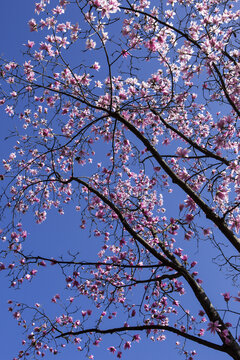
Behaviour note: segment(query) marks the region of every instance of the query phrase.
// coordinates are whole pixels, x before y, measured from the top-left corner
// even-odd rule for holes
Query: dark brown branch
[[[213,63],[213,67],[218,76],[219,80],[221,84],[222,89],[229,103],[240,118],[240,112],[239,110],[232,99],[231,98],[227,90],[226,86],[224,82],[221,74],[219,70],[216,65],[216,64]]]
[[[160,24],[167,27],[183,37],[188,41],[194,45],[200,50],[202,51],[201,45],[195,40],[186,33],[175,27],[171,24],[165,22],[161,20],[150,14],[140,10],[135,9],[132,7],[128,8],[121,6],[120,5],[120,9],[129,11],[144,15],[151,18]],[[224,82],[222,78],[222,76],[216,65],[216,64],[213,63],[213,67],[218,76],[222,86],[222,88],[227,99],[229,103],[237,114],[240,116],[240,112],[239,110],[229,95]],[[233,61],[236,66],[236,62],[226,51],[222,50],[222,54],[226,56],[229,60]]]
[[[231,345],[227,346],[227,352],[234,358],[232,359],[240,360],[240,347],[237,343],[232,335],[225,325],[222,319],[201,286],[200,286],[186,269],[181,264],[169,250],[165,249],[164,250],[166,257],[162,255],[145,241],[138,233],[137,234],[134,230],[129,224],[122,214],[120,210],[105,196],[86,182],[76,177],[73,177],[66,181],[62,180],[63,183],[68,183],[72,181],[75,181],[84,186],[91,192],[96,195],[116,213],[119,219],[123,226],[134,239],[138,242],[146,249],[156,258],[166,265],[174,269],[178,272],[182,274],[194,293],[197,299],[205,311],[207,315],[212,322],[218,321],[221,327],[221,330],[228,330],[228,337]],[[220,334],[217,335],[221,338]]]
[[[179,273],[175,273],[173,274],[165,274],[161,276],[147,279],[142,280],[138,280],[132,279],[132,282],[124,285],[114,286],[117,288],[122,288],[132,286],[134,286],[138,284],[148,283],[155,282],[160,282],[165,279],[166,279],[170,280],[175,279],[182,276],[183,275]]]
[[[138,325],[140,326],[135,326],[121,327],[108,329],[102,330],[104,329],[93,328],[72,332],[73,331],[63,333],[60,335],[56,336],[56,338],[66,337],[71,336],[75,336],[88,333],[107,334],[112,334],[120,332],[138,331],[151,330],[163,330],[168,331],[172,333],[174,333],[184,338],[195,342],[196,343],[203,345],[209,348],[223,352],[227,352],[225,346],[223,345],[219,345],[190,334],[186,333],[183,332],[173,327],[160,325]]]
[[[132,237],[142,245],[146,249],[157,259],[163,263],[166,266],[173,268],[178,271],[179,269],[179,265],[181,268],[181,264],[174,258],[175,259],[175,263],[174,263],[167,259],[163,256],[156,250],[150,246],[146,240],[135,231],[134,230],[129,224],[118,208],[118,207],[114,205],[112,201],[111,201],[105,196],[100,192],[84,181],[79,178],[73,176],[73,177],[66,181],[62,180],[63,183],[67,183],[73,181],[75,181],[84,186],[92,193],[96,195],[107,205],[116,213],[119,219],[123,226]],[[60,178],[59,181],[61,181]]]
[[[194,192],[188,184],[179,178],[163,159],[159,153],[150,142],[134,125],[129,122],[122,116],[118,113],[109,111],[109,115],[118,120],[126,126],[146,147],[147,149],[153,156],[158,163],[163,169],[171,178],[173,183],[178,185],[184,192],[190,196],[201,209],[205,213],[206,217],[212,221],[226,237],[240,254],[240,241],[229,228],[223,219],[218,216],[201,198],[196,192]]]
[[[164,119],[155,109],[150,107],[150,109],[154,114],[158,116],[164,125],[169,129],[175,133],[180,137],[183,139],[192,146],[192,147],[206,155],[208,157],[209,157],[213,158],[222,162],[228,166],[230,165],[230,161],[229,161],[226,159],[200,146],[182,133],[166,122]]]
[[[43,260],[47,262],[50,262],[57,265],[57,264],[62,265],[67,265],[88,266],[97,266],[95,267],[102,266],[109,266],[123,268],[139,268],[137,269],[157,268],[163,266],[162,264],[144,265],[131,265],[114,263],[100,262],[77,261],[73,261],[57,260],[53,258],[52,259],[40,256],[27,256],[20,252],[17,252],[22,256],[28,261],[36,263],[39,260]],[[178,275],[174,276],[177,277],[177,276]]]

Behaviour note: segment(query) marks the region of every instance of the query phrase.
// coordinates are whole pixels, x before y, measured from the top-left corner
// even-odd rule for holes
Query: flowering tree
[[[108,350],[120,359],[125,350],[145,336],[152,340],[161,342],[171,333],[178,335],[178,345],[188,360],[193,359],[196,352],[185,347],[193,343],[222,352],[236,360],[240,359],[239,309],[240,293],[231,285],[238,284],[240,267],[239,257],[240,241],[237,235],[240,229],[239,98],[239,31],[237,2],[228,0],[179,1],[77,0],[41,0],[35,6],[35,17],[29,21],[31,38],[25,45],[24,64],[1,60],[1,104],[9,116],[17,119],[22,124],[16,132],[17,141],[8,159],[3,160],[1,210],[3,219],[0,268],[11,277],[11,287],[19,287],[36,276],[37,266],[48,267],[53,265],[61,270],[68,295],[66,299],[61,295],[62,307],[58,315],[52,317],[45,308],[37,303],[33,306],[10,301],[9,309],[25,331],[23,346],[16,359],[38,358],[50,352],[56,354],[67,345],[74,344],[93,360],[94,346],[100,345],[105,334],[114,334]],[[46,220],[48,211],[55,207],[61,216],[66,206],[72,202],[79,213],[80,229],[90,229],[91,236],[99,238],[100,249],[87,261],[77,254],[56,258],[29,250],[28,237],[24,224],[24,215],[32,212],[38,225]],[[201,278],[201,269],[206,266],[205,259],[195,253],[196,243],[200,244],[204,239],[215,248],[215,262],[230,279],[226,292],[210,299]],[[57,305],[61,296],[57,294],[51,300]],[[218,309],[219,297],[224,300],[225,306]],[[27,321],[24,314],[32,313],[32,321]],[[86,298],[87,307],[82,307],[82,298]]]

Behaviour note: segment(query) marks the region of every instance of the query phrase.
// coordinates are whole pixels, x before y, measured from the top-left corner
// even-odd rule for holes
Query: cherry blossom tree
[[[1,92],[0,103],[8,116],[17,120],[16,143],[8,158],[3,160],[1,206],[2,236],[0,269],[10,277],[11,287],[18,288],[25,282],[33,280],[43,268],[58,267],[67,296],[58,293],[51,298],[54,304],[62,303],[57,316],[52,316],[42,304],[23,304],[9,300],[9,310],[24,329],[23,347],[15,359],[39,358],[50,353],[56,354],[72,344],[90,358],[94,359],[94,348],[100,345],[105,334],[112,334],[112,342],[106,350],[119,359],[134,344],[145,338],[161,342],[167,339],[169,333],[176,334],[178,347],[187,360],[196,359],[196,350],[188,350],[192,345],[210,348],[236,360],[240,359],[239,280],[240,225],[239,88],[239,11],[237,1],[225,0],[150,1],[144,0],[40,0],[35,5],[35,15],[29,21],[30,39],[26,41],[23,62],[1,60]],[[31,214],[38,225],[44,222],[51,209],[56,209],[62,217],[66,206],[72,206],[79,214],[80,231],[90,230],[90,240],[98,238],[96,254],[90,254],[91,261],[81,258],[81,254],[67,254],[61,258],[36,253],[24,225],[26,214]],[[201,272],[207,261],[195,251],[203,241],[215,252],[214,263],[226,286],[226,291],[210,299],[208,287],[201,279]]]

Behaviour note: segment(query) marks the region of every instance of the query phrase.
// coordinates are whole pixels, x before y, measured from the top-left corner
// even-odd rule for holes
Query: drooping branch
[[[208,157],[213,158],[219,161],[220,161],[228,166],[230,165],[230,161],[212,152],[207,149],[200,146],[195,142],[190,139],[190,138],[186,136],[181,132],[177,129],[172,126],[166,121],[164,119],[159,112],[154,109],[155,108],[150,107],[150,110],[157,116],[158,116],[167,129],[169,129],[175,133],[189,144],[195,149],[200,152],[204,154]]]
[[[169,266],[170,268],[174,268],[177,272],[179,268],[180,265],[181,268],[181,264],[175,259],[175,263],[174,263],[167,259],[156,250],[150,245],[149,245],[147,241],[134,230],[127,221],[117,206],[99,191],[78,177],[73,176],[68,180],[66,181],[58,179],[64,183],[68,183],[69,182],[74,181],[86,187],[90,192],[95,194],[96,195],[107,205],[111,208],[118,217],[123,226],[132,237],[138,242],[146,249],[157,259],[162,262],[165,266]]]
[[[238,116],[239,118],[240,116],[240,111],[234,102],[229,94],[228,89],[227,91],[226,84],[224,82],[223,78],[218,68],[215,63],[213,63],[213,67],[215,71],[216,72],[221,85],[223,91],[225,95],[225,96],[229,103],[237,114]]]
[[[230,340],[230,344],[231,345],[227,346],[229,353],[233,354],[234,353],[239,354],[233,359],[239,360],[240,352],[240,347],[237,343],[232,335],[224,323],[221,317],[217,311],[214,307],[211,301],[201,286],[197,282],[194,278],[186,269],[175,257],[170,251],[165,248],[164,253],[166,257],[162,255],[155,249],[141,236],[132,228],[116,205],[111,201],[104,195],[99,191],[86,182],[76,177],[72,176],[70,179],[66,180],[61,179],[60,175],[56,173],[58,181],[66,184],[70,182],[75,181],[80,184],[86,187],[89,191],[97,196],[107,205],[111,208],[118,217],[123,226],[132,237],[146,249],[157,259],[167,266],[176,270],[180,274],[184,277],[187,282],[201,305],[212,322],[218,321],[221,327],[221,331],[225,330],[228,332],[228,336]],[[218,332],[218,334],[222,340],[221,335]]]
[[[155,283],[161,283],[161,281],[166,280],[173,280],[182,276],[183,275],[179,273],[176,273],[172,274],[165,274],[160,276],[160,275],[156,277],[140,280],[137,280],[133,279],[131,283],[128,283],[124,285],[115,285],[116,288],[121,288],[138,285],[138,284]]]
[[[53,265],[57,264],[61,265],[92,266],[96,266],[94,267],[103,266],[110,266],[120,268],[134,268],[139,269],[158,268],[165,265],[161,264],[141,265],[136,264],[136,265],[123,264],[119,264],[115,262],[102,262],[98,261],[96,262],[82,261],[68,260],[70,261],[64,260],[60,260],[53,258],[49,258],[41,256],[29,256],[24,254],[20,252],[17,252],[29,263],[36,263],[39,261],[43,261],[52,263]]]
[[[57,335],[56,338],[66,338],[70,336],[74,336],[91,333],[102,334],[108,334],[121,333],[133,331],[162,330],[170,332],[178,335],[184,338],[212,349],[217,350],[223,352],[227,352],[226,345],[219,345],[190,334],[181,331],[175,328],[170,326],[156,325],[139,325],[137,326],[119,327],[115,328],[105,329],[91,328],[78,331],[74,331],[64,332],[61,335]],[[240,359],[237,356],[236,359]]]

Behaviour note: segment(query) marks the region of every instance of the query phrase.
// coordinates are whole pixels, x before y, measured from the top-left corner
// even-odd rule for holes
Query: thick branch
[[[105,196],[100,192],[84,181],[78,178],[73,176],[67,181],[65,182],[68,182],[75,181],[84,186],[92,193],[93,193],[99,197],[103,202],[111,208],[118,217],[123,226],[132,237],[142,245],[146,249],[157,259],[162,262],[163,262],[163,264],[178,271],[179,269],[179,265],[181,268],[181,264],[175,259],[175,263],[172,262],[167,259],[163,256],[156,250],[149,245],[146,240],[137,233],[129,224],[125,218],[122,214],[118,207],[114,205],[112,201],[111,201]]]
[[[147,149],[152,155],[158,163],[163,169],[171,178],[173,183],[177,184],[184,192],[190,196],[201,209],[205,214],[207,218],[211,220],[226,237],[240,254],[240,241],[229,228],[223,219],[218,216],[201,198],[196,192],[194,192],[188,184],[179,178],[163,159],[159,153],[145,136],[133,125],[129,122],[122,116],[118,113],[109,111],[109,115],[118,120],[122,123],[145,145]]]
[[[229,345],[226,345],[227,351],[233,358],[233,359],[240,360],[240,348],[232,335],[225,325],[221,317],[202,288],[195,280],[190,274],[181,264],[175,257],[172,253],[165,249],[164,252],[168,257],[171,261],[162,255],[145,241],[138,233],[137,234],[134,230],[129,224],[122,214],[118,207],[113,204],[108,198],[95,189],[90,185],[84,181],[75,177],[73,177],[68,180],[65,183],[73,181],[73,180],[86,187],[88,190],[96,195],[116,213],[119,219],[123,226],[133,237],[136,240],[156,258],[166,265],[174,269],[178,272],[182,274],[194,293],[197,299],[205,311],[207,315],[212,322],[218,321],[221,327],[221,331],[226,330],[228,331],[228,337],[230,341]],[[219,332],[218,334],[221,338]]]

